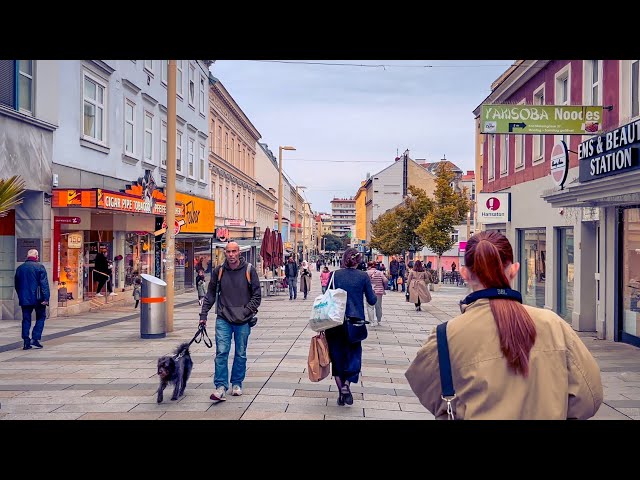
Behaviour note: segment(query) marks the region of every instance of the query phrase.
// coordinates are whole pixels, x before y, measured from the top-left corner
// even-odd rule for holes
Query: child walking
[[[135,300],[135,307],[133,308],[137,308],[139,304],[141,296],[141,284],[142,282],[141,277],[137,276],[136,277],[134,281],[133,296]]]

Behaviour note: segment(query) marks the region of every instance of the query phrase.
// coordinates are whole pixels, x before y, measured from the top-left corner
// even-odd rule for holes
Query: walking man
[[[44,348],[40,342],[46,317],[46,307],[49,303],[50,293],[46,269],[39,261],[39,255],[38,250],[32,249],[28,251],[28,256],[26,261],[16,269],[14,286],[18,295],[23,317],[22,322],[22,336],[24,344],[23,350],[31,349],[33,346],[37,348]],[[36,322],[30,336],[32,316],[34,309],[36,314]]]
[[[392,256],[392,258],[389,265],[389,272],[391,276],[392,286],[392,290],[394,291],[398,291],[398,286],[397,282],[399,271],[399,263],[396,258],[396,256]]]
[[[109,268],[109,262],[106,257],[107,249],[105,246],[101,246],[98,253],[96,254],[94,271],[97,273],[98,281],[96,292],[96,296],[100,297],[104,295],[101,292],[103,286],[106,284],[109,297],[110,296],[118,295],[113,292],[111,278],[111,268]]]
[[[240,256],[239,245],[235,242],[228,242],[225,248],[226,259],[224,263],[214,269],[209,284],[207,293],[203,300],[200,316],[200,324],[206,324],[209,311],[216,302],[216,319],[215,330],[216,352],[214,367],[214,391],[209,398],[217,402],[226,400],[226,392],[229,387],[228,359],[233,335],[235,350],[231,373],[232,396],[242,396],[242,385],[246,372],[246,351],[251,328],[250,324],[254,319],[261,301],[261,290],[259,278],[255,269]]]
[[[292,256],[290,256],[288,262],[285,267],[285,276],[287,277],[289,288],[290,300],[297,299],[297,283],[298,267]]]

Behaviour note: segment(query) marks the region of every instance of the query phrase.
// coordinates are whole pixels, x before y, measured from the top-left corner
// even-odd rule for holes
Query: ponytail
[[[516,373],[527,377],[529,372],[529,354],[535,342],[536,336],[535,324],[526,310],[521,304],[513,300],[497,299],[490,299],[490,306],[499,334],[501,350],[510,366]],[[486,231],[472,236],[467,243],[467,250],[465,254],[465,265],[478,279],[485,288],[510,288],[510,283],[504,271],[506,266],[513,263],[513,250],[506,237],[496,231]]]

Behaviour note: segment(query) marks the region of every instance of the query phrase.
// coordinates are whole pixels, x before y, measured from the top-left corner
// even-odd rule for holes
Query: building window
[[[454,243],[458,243],[459,239],[459,230],[455,230],[451,235],[451,238]]]
[[[525,152],[524,145],[525,135],[515,135],[515,168],[516,170],[520,168],[524,167],[524,156]]]
[[[555,99],[554,103],[557,105],[570,105],[570,64],[556,74],[555,84]],[[569,148],[569,135],[559,135],[557,141],[563,140]]]
[[[153,163],[153,115],[150,113],[145,111],[144,118],[144,160],[149,163]]]
[[[620,265],[621,287],[619,295],[621,299],[621,315],[623,339],[628,336],[640,337],[640,253],[640,238],[637,233],[640,229],[640,208],[635,207],[623,209],[622,218],[621,247],[620,255],[622,263]]]
[[[201,144],[199,144],[199,177],[200,181],[205,181],[205,174],[206,170],[205,165],[205,146]]]
[[[223,187],[222,183],[220,183],[219,188],[219,194],[217,208],[218,215],[222,216],[223,200]]]
[[[176,171],[182,173],[182,132],[178,131],[177,130],[176,145],[177,149],[176,156]]]
[[[559,261],[558,268],[558,304],[557,313],[567,321],[572,323],[572,316],[574,304],[573,296],[574,286],[574,233],[573,228],[560,228],[558,231],[558,257]]]
[[[544,150],[544,135],[533,135],[533,163],[535,163],[543,160]],[[533,99],[533,105],[544,105],[545,100],[544,93],[544,85],[534,92]]]
[[[502,140],[500,160],[500,170],[501,176],[508,174],[509,148],[509,135],[507,134],[502,135]]]
[[[600,73],[601,65],[601,60],[586,60],[584,70],[584,84],[585,86],[584,105],[601,105],[601,97],[600,99],[601,91],[600,85],[601,71]]]
[[[177,94],[181,99],[183,96],[183,60],[176,60],[176,69],[177,67],[176,76],[176,88]]]
[[[543,308],[545,304],[546,259],[546,228],[537,228],[535,229],[518,229],[518,246],[520,267],[519,284],[519,290],[522,294],[524,304]]]
[[[106,85],[96,77],[84,71],[83,78],[83,136],[89,138],[101,143],[105,144],[106,92]]]
[[[194,149],[195,142],[192,138],[188,138],[188,173],[189,177],[193,178],[195,177],[194,166],[194,158],[195,154]]]
[[[220,157],[223,158],[222,143],[222,126],[218,124],[217,135],[217,152]]]
[[[200,105],[199,109],[201,114],[206,115],[205,104],[205,98],[206,100],[205,91],[205,77],[201,75],[200,76],[200,88],[199,95]]]
[[[229,218],[229,186],[225,187],[225,201],[224,199],[225,205],[225,217]]]
[[[144,60],[144,69],[151,73],[153,73],[153,60]]]
[[[125,123],[124,127],[125,147],[125,153],[126,153],[132,156],[134,155],[135,126],[135,104],[126,98],[125,103]]]
[[[231,164],[235,166],[235,137],[232,137],[231,142],[230,161]]]
[[[228,146],[229,140],[229,136],[228,132],[225,132],[224,145],[224,154],[223,158],[227,161],[229,161],[229,150]]]
[[[33,113],[33,60],[19,60],[18,63],[19,78],[18,87],[18,110],[24,113]]]
[[[495,133],[489,136],[487,144],[488,146],[488,179],[491,180],[494,178],[495,158]]]
[[[161,60],[161,82],[165,85],[167,85],[168,80],[168,60]]]
[[[161,166],[166,168],[167,158],[167,123],[164,121],[162,121],[161,128]]]
[[[631,96],[630,94],[631,101],[631,114],[632,118],[637,117],[640,113],[640,101],[639,96],[640,92],[639,77],[639,71],[640,61],[636,60],[631,63]]]
[[[194,106],[195,104],[195,66],[189,63],[189,76],[188,97],[188,101],[189,105]]]

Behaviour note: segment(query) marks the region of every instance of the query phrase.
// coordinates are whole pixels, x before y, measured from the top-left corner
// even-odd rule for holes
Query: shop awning
[[[220,248],[224,249],[226,247],[227,243],[214,242],[213,244],[212,242],[212,248]],[[239,245],[240,251],[241,252],[247,251],[251,249],[251,245]]]
[[[601,207],[630,205],[640,203],[640,171],[636,170],[588,182],[576,184],[569,184],[568,188],[540,196],[554,208],[563,207]]]

